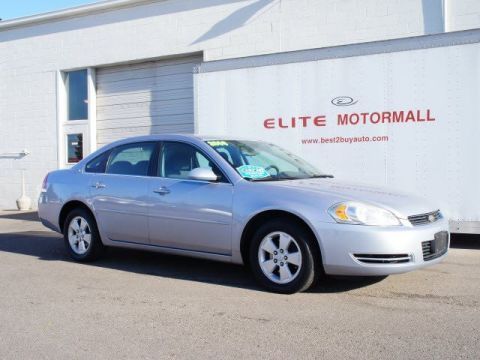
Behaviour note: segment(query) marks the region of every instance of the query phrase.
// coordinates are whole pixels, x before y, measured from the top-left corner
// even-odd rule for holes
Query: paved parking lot
[[[442,264],[417,272],[380,279],[332,279],[307,293],[285,296],[268,293],[257,287],[247,272],[238,266],[135,251],[111,250],[106,258],[94,264],[85,265],[72,262],[66,257],[60,236],[44,229],[35,219],[35,214],[19,214],[12,212],[0,212],[0,355],[1,359],[28,358],[43,359],[90,358],[148,359],[167,358],[254,358],[287,359],[298,358],[381,359],[476,359],[480,358],[480,237],[455,237],[450,255]]]

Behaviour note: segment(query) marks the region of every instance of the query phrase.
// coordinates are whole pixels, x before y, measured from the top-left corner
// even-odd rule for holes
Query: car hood
[[[422,214],[432,212],[438,210],[436,206],[423,198],[410,194],[385,188],[363,184],[353,183],[332,179],[305,179],[301,180],[290,180],[274,182],[268,182],[273,186],[289,188],[309,192],[313,195],[322,195],[338,198],[338,202],[345,201],[357,201],[379,206],[392,212],[399,217],[405,219],[409,216]]]

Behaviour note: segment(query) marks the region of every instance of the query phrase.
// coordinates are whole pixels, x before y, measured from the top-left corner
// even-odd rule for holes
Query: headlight
[[[333,206],[328,210],[329,214],[339,223],[378,226],[396,226],[401,225],[400,221],[394,214],[387,210],[374,206],[356,202],[344,202]]]

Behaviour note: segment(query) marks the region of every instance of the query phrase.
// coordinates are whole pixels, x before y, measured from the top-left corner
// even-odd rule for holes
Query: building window
[[[77,163],[81,160],[83,159],[83,134],[79,133],[80,134],[68,134],[67,137],[67,162],[70,163]]]
[[[88,78],[87,69],[75,71],[67,72],[65,77],[67,94],[68,104],[68,120],[84,120],[88,119],[88,88],[87,84]]]

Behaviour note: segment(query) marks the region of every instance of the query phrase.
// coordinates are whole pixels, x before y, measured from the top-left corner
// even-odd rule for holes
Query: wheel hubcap
[[[90,246],[91,242],[91,230],[87,221],[82,217],[78,216],[73,219],[72,220],[69,225],[68,232],[68,238],[70,246],[75,253],[79,255],[84,255],[88,250]]]
[[[287,284],[294,280],[298,275],[300,271],[302,263],[302,257],[299,245],[294,238],[284,232],[273,232],[264,237],[261,242],[258,253],[258,260],[263,273],[273,282],[279,284]]]

